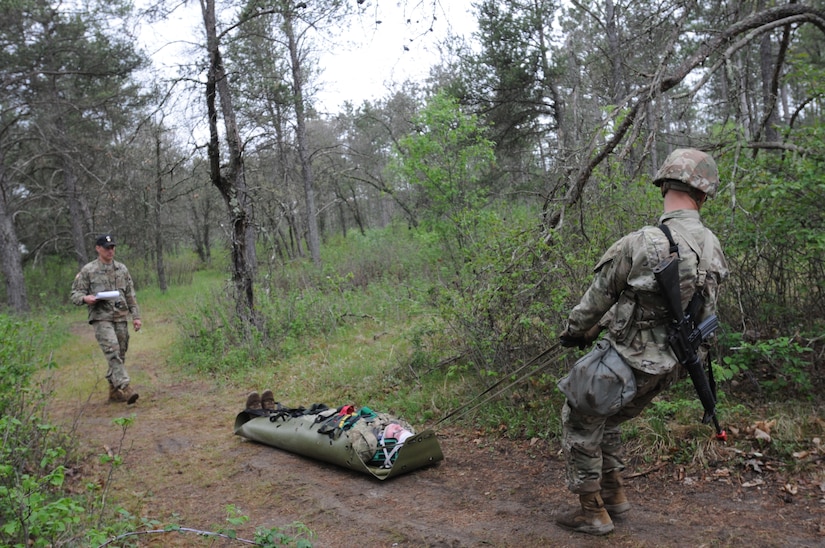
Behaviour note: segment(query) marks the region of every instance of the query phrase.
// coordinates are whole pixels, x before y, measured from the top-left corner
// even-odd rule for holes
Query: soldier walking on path
[[[130,379],[124,366],[129,341],[128,316],[132,316],[133,327],[136,332],[141,329],[142,324],[132,279],[125,265],[114,260],[115,242],[111,235],[106,234],[97,238],[95,248],[98,255],[97,259],[85,265],[76,276],[72,285],[71,300],[77,306],[88,305],[88,322],[94,326],[96,339],[108,362],[107,380],[109,384],[109,402],[136,403],[139,395],[130,386]]]
[[[679,378],[680,365],[668,343],[668,330],[672,319],[665,295],[657,283],[653,269],[671,254],[671,244],[678,244],[678,277],[683,309],[695,293],[704,298],[696,317],[697,323],[715,314],[718,287],[728,275],[727,264],[718,239],[701,221],[699,211],[707,198],[715,195],[719,182],[717,166],[709,155],[696,149],[677,149],[664,161],[653,182],[661,188],[664,205],[659,227],[645,227],[622,238],[611,246],[596,266],[594,280],[580,302],[570,313],[567,326],[560,338],[563,345],[584,348],[597,338],[602,329],[607,329],[605,337],[588,354],[578,361],[568,378],[559,385],[568,397],[562,411],[564,455],[566,459],[568,488],[579,496],[580,508],[571,514],[557,518],[557,524],[569,530],[596,535],[607,534],[615,528],[611,519],[630,510],[621,475],[625,467],[621,457],[621,424],[638,415],[655,397]],[[698,349],[704,362],[706,349]],[[597,400],[612,394],[607,400]],[[594,368],[583,368],[590,363]]]

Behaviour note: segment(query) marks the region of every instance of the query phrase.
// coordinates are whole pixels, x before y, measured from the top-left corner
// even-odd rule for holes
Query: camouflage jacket
[[[71,301],[76,305],[85,305],[83,298],[87,295],[93,295],[106,291],[118,291],[121,296],[118,300],[99,300],[93,304],[88,306],[88,319],[90,323],[97,320],[114,321],[125,321],[130,313],[134,319],[140,319],[140,313],[136,298],[133,281],[125,265],[116,261],[106,265],[97,259],[84,266],[76,276],[72,284]]]
[[[669,254],[669,243],[663,231],[657,227],[645,227],[622,238],[611,246],[595,267],[595,278],[577,306],[570,312],[567,329],[571,335],[582,335],[597,323],[608,329],[606,337],[631,367],[652,374],[661,374],[670,371],[677,362],[667,342],[667,325],[670,319],[665,300],[660,291],[652,269]],[[682,304],[685,308],[697,287],[702,286],[705,305],[697,322],[715,312],[719,285],[727,278],[729,271],[720,243],[714,234],[702,224],[698,210],[678,210],[664,214],[659,220],[670,228],[680,254],[679,267]],[[699,261],[707,241],[711,246],[706,273],[699,273]]]

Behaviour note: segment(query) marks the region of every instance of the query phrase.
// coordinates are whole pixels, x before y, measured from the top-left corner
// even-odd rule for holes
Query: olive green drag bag
[[[380,480],[385,480],[441,461],[443,457],[435,432],[430,429],[417,434],[407,422],[384,413],[377,413],[366,407],[358,409],[350,405],[330,409],[325,404],[315,404],[310,408],[287,408],[277,403],[275,409],[246,409],[237,415],[234,427],[235,434],[253,441],[370,475]]]

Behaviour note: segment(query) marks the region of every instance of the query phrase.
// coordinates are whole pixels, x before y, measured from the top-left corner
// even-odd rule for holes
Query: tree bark
[[[14,227],[13,214],[8,208],[7,197],[8,191],[5,170],[5,153],[0,148],[0,256],[6,289],[7,303],[12,310],[17,313],[24,313],[30,311],[25,284],[19,241]]]
[[[317,265],[321,265],[320,248],[320,237],[312,167],[310,161],[306,131],[306,117],[303,93],[304,81],[299,53],[292,20],[293,16],[288,8],[284,14],[284,29],[288,42],[293,83],[293,97],[296,120],[296,139],[306,204],[307,243],[313,263]]]
[[[229,86],[222,60],[218,35],[214,0],[200,0],[206,33],[209,64],[206,87],[206,97],[210,135],[208,149],[211,180],[223,197],[229,213],[233,283],[235,287],[236,311],[242,319],[254,323],[254,298],[253,285],[255,262],[254,231],[251,221],[252,206],[245,179],[242,148]],[[225,174],[221,165],[218,129],[218,111],[215,103],[219,100],[224,123],[225,137],[229,158]]]
[[[154,223],[156,270],[158,278],[158,287],[164,294],[167,290],[166,272],[164,258],[164,242],[162,226],[163,182],[163,177],[161,163],[161,141],[160,128],[158,128],[155,137],[155,157],[156,161],[155,178],[155,197],[152,210]]]
[[[81,204],[81,199],[79,190],[77,186],[77,178],[69,161],[63,158],[63,187],[65,195],[65,199],[69,210],[69,219],[71,235],[77,260],[78,268],[82,268],[89,260],[87,249],[88,244],[86,231],[84,229],[84,225],[88,217],[84,215],[84,209]]]

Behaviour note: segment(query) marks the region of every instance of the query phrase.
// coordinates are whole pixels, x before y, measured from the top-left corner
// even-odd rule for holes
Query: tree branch
[[[664,73],[664,69],[651,77],[650,83],[628,94],[611,114],[596,130],[588,154],[589,160],[580,168],[575,178],[571,183],[560,208],[545,217],[547,228],[551,230],[558,228],[562,218],[564,208],[571,206],[578,202],[592,172],[616,147],[625,137],[633,125],[641,107],[676,87],[696,68],[704,64],[706,60],[740,35],[747,34],[743,39],[735,43],[726,50],[724,56],[749,43],[757,36],[773,28],[794,23],[812,23],[825,33],[825,13],[810,7],[798,4],[788,4],[756,13],[736,23],[700,45],[694,53],[677,66],[668,74]],[[609,129],[612,134],[601,148],[594,146],[595,138]],[[612,127],[621,119],[617,127]]]

